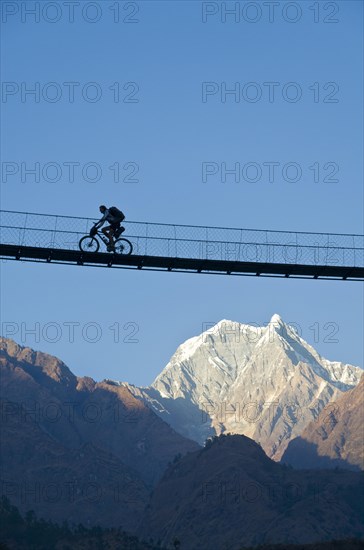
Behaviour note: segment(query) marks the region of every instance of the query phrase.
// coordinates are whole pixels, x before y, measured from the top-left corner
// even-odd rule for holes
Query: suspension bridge
[[[105,248],[100,248],[100,252],[84,252],[79,249],[80,238],[89,233],[96,219],[22,212],[2,210],[0,214],[0,259],[91,266],[198,273],[325,279],[364,280],[364,235],[261,230],[165,224],[126,221],[122,223],[126,229],[123,235],[132,243],[133,251],[130,255],[108,253]]]

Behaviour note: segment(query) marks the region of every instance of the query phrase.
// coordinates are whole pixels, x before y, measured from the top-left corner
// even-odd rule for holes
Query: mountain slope
[[[364,470],[364,374],[362,376],[358,386],[342,395],[333,403],[328,404],[321,412],[316,420],[310,423],[304,430],[301,435],[290,442],[282,458],[282,462],[288,463],[297,468],[324,468],[341,467]]]
[[[166,547],[176,538],[183,542],[183,548],[190,550],[201,548],[226,548],[237,550],[243,546],[271,543],[302,543],[364,536],[363,513],[363,476],[356,472],[294,471],[269,459],[255,442],[244,436],[235,435],[218,437],[203,450],[188,454],[169,468],[153,492],[141,533],[160,539]]]
[[[97,383],[90,378],[78,378],[57,358],[19,346],[15,342],[1,338],[0,367],[1,382],[0,393],[2,417],[1,428],[1,464],[2,490],[23,511],[32,507],[44,517],[63,520],[59,513],[75,514],[73,520],[120,525],[127,529],[134,529],[138,522],[150,490],[176,455],[198,449],[198,445],[178,434],[124,387],[104,382]],[[57,493],[48,495],[48,489]],[[29,496],[24,498],[29,488]]]
[[[87,526],[98,524],[105,526],[117,526],[121,524],[129,531],[135,531],[144,510],[144,504],[149,495],[149,489],[136,471],[122,463],[117,457],[91,444],[82,444],[75,448],[67,448],[45,433],[34,420],[28,418],[26,422],[18,422],[12,414],[1,427],[1,492],[19,506],[23,513],[31,509],[35,511],[44,518],[60,522],[81,523]],[[8,402],[0,401],[1,410],[9,410]]]
[[[329,361],[322,357],[276,314],[266,327],[257,327],[224,320],[199,336],[189,339],[179,347],[168,364],[149,388],[138,388],[125,384],[134,395],[146,403],[178,432],[201,443],[210,435],[229,432],[244,434],[259,442],[270,457],[279,460],[290,440],[300,434],[308,423],[316,418],[325,405],[356,385],[359,381],[362,371],[357,367],[342,363]]]

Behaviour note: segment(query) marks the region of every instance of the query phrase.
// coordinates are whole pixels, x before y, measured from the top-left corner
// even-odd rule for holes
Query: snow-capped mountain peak
[[[285,324],[280,316],[281,315],[274,313],[270,320],[270,324],[283,325]]]
[[[326,404],[345,391],[356,386],[362,373],[361,369],[351,365],[330,361],[324,358],[298,334],[294,328],[284,322],[278,314],[274,314],[265,326],[261,326],[224,319],[215,324],[205,324],[200,335],[194,336],[180,345],[168,364],[156,378],[151,387],[131,390],[147,403],[180,433],[201,443],[212,433],[230,432],[248,435],[260,443],[269,456],[279,459],[291,438],[299,434],[309,422],[315,418]]]

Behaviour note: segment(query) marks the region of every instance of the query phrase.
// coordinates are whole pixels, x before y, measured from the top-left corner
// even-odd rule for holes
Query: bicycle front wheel
[[[82,238],[79,242],[79,247],[81,251],[88,252],[98,252],[100,245],[97,239],[93,237],[87,235]]]
[[[125,255],[129,255],[132,253],[133,247],[131,243],[131,242],[126,239],[122,238],[121,238],[117,240],[116,240],[114,245],[115,247],[115,253]]]

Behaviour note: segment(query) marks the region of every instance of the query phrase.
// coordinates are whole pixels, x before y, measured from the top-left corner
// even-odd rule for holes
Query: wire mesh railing
[[[194,226],[123,221],[126,231],[123,235],[131,241],[134,255],[223,261],[334,266],[364,267],[364,235],[298,232]],[[1,210],[0,215],[0,243],[5,244],[42,248],[79,250],[78,244],[81,237],[89,233],[96,219]]]

